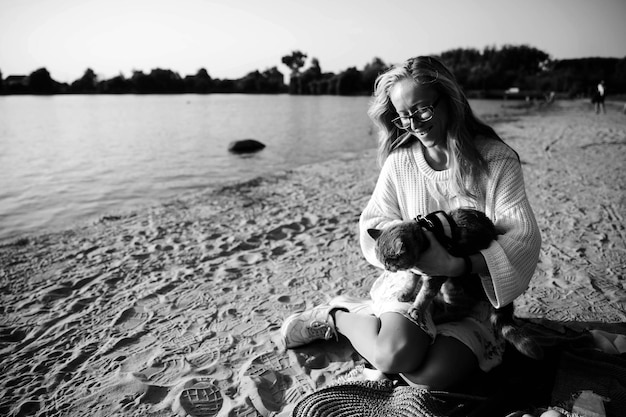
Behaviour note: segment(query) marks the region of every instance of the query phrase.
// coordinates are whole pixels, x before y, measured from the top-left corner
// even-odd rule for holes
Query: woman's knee
[[[373,365],[382,372],[387,373],[400,373],[414,370],[420,366],[430,346],[431,338],[413,323],[400,314],[396,313],[388,313],[380,315],[381,324],[380,331],[377,339]]]
[[[380,371],[384,373],[397,373],[408,372],[417,369],[421,364],[424,358],[428,346],[421,347],[409,340],[403,339],[397,340],[385,340],[377,342],[377,346],[373,365]]]
[[[421,366],[410,372],[403,373],[403,378],[411,385],[423,387],[427,387],[431,389],[447,389],[462,382],[479,369],[477,358],[471,350],[461,342],[453,338],[444,336],[439,336],[426,356]]]

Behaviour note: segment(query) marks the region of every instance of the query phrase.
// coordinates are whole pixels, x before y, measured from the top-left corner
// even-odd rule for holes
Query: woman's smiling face
[[[429,121],[421,122],[415,117],[402,120],[406,125],[406,129],[419,139],[422,144],[427,148],[434,147],[446,147],[447,125],[447,115],[445,103],[441,99],[436,90],[428,86],[421,86],[417,84],[411,79],[402,79],[395,84],[391,89],[389,95],[390,100],[399,116],[404,117],[414,113],[417,109],[430,106],[434,107],[434,115]]]

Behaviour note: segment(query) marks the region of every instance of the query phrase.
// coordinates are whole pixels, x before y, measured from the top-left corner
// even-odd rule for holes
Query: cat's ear
[[[373,228],[371,228],[367,230],[368,234],[375,240],[377,240],[380,236],[382,232],[382,230]]]

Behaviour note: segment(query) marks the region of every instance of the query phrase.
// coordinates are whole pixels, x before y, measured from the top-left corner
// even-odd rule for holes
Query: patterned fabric
[[[385,271],[374,283],[370,291],[371,302],[371,308],[374,315],[380,317],[382,314],[392,312],[400,314],[413,323],[430,336],[434,341],[437,331],[432,318],[430,309],[426,312],[425,317],[420,317],[420,320],[416,320],[408,313],[419,289],[419,277],[407,271],[403,271],[393,272]]]
[[[453,337],[461,342],[471,349],[477,358],[479,367],[482,371],[487,372],[491,370],[502,363],[504,353],[506,347],[506,343],[502,336],[496,332],[490,321],[490,316],[491,310],[488,302],[482,302],[474,308],[469,317],[459,321],[440,324],[437,327],[437,335]]]

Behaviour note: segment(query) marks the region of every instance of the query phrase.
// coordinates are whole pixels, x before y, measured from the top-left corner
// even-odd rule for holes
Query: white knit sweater
[[[367,233],[367,228],[382,228],[393,223],[414,218],[438,210],[450,210],[461,207],[472,207],[482,211],[494,222],[499,234],[498,238],[486,249],[481,251],[486,261],[490,275],[481,275],[484,288],[492,304],[496,307],[501,307],[511,302],[526,290],[537,265],[541,241],[540,233],[531,207],[526,195],[521,165],[514,151],[501,142],[494,140],[479,140],[477,144],[478,150],[489,165],[490,175],[485,181],[485,199],[476,203],[452,194],[451,187],[451,170],[435,171],[426,162],[419,141],[410,147],[397,149],[389,155],[383,166],[374,191],[360,218],[360,244],[365,257],[373,266],[383,267],[375,256],[374,241]]]

